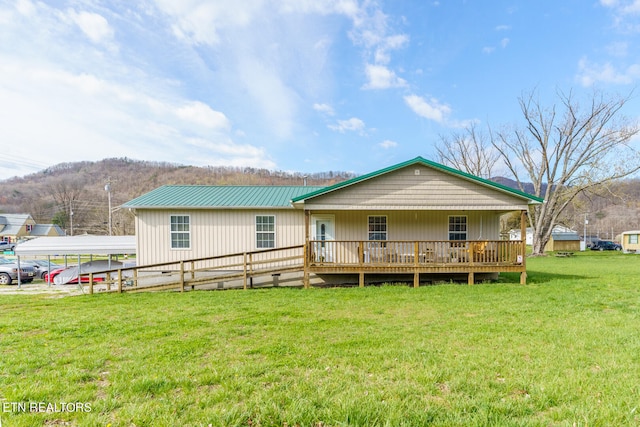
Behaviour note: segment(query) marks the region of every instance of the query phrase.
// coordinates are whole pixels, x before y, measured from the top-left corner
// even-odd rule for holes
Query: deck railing
[[[304,272],[304,286],[308,286],[309,273],[320,271],[324,273],[360,273],[362,287],[365,272],[390,272],[407,271],[415,273],[414,286],[419,283],[419,273],[432,271],[441,272],[467,272],[472,284],[474,272],[491,271],[524,271],[524,243],[517,241],[485,240],[481,241],[356,241],[333,240],[329,241],[310,241],[308,246],[301,245],[239,253],[195,259],[169,262],[89,273],[80,273],[81,284],[88,284],[89,293],[94,293],[94,287],[99,285],[101,291],[122,292],[177,289],[183,292],[186,287],[207,286],[214,282],[241,280],[245,289],[251,282],[251,278],[262,275],[278,275],[285,272]]]
[[[310,265],[336,266],[363,265],[388,266],[441,265],[475,265],[479,264],[504,265],[519,265],[523,263],[523,244],[518,241],[488,240],[474,241],[356,241],[332,240],[330,241],[310,241],[310,249],[308,253]]]

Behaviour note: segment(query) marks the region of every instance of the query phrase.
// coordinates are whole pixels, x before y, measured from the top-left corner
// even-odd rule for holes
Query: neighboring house
[[[626,231],[621,234],[620,242],[622,246],[623,253],[640,253],[640,230],[634,230],[632,231]]]
[[[52,224],[37,224],[33,218],[28,214],[0,214],[0,240],[15,242],[21,240],[47,236],[64,236],[65,232],[59,226]]]
[[[310,275],[325,277],[329,275],[355,275],[362,286],[367,274],[412,274],[416,286],[422,275],[448,275],[463,274],[472,284],[477,277],[495,277],[500,272],[521,272],[521,283],[526,280],[525,248],[523,243],[500,240],[500,215],[519,210],[524,225],[529,204],[542,203],[542,199],[419,157],[418,158],[327,187],[221,186],[163,186],[126,203],[122,207],[131,209],[135,215],[138,265],[175,261],[297,245],[305,252],[305,286]]]
[[[561,232],[553,231],[550,238],[545,247],[545,251],[579,251],[580,247],[581,239],[578,233],[574,231],[568,232]]]

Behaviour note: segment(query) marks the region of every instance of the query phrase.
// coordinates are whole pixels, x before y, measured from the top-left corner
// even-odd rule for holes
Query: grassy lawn
[[[80,296],[63,298],[17,295],[0,295],[0,419],[4,427],[46,425],[117,426],[416,426],[431,425],[598,426],[640,425],[640,256],[605,253],[583,253],[571,258],[550,257],[529,259],[529,285],[518,285],[518,275],[504,275],[500,282],[473,286],[451,284],[421,287],[395,286],[301,290],[297,289]],[[25,412],[16,405],[39,404],[50,412]]]

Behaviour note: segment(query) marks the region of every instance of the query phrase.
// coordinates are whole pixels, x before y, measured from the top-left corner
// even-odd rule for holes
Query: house
[[[0,214],[0,240],[12,242],[38,237],[51,236],[64,236],[65,232],[59,226],[52,224],[37,224],[35,220],[28,214]]]
[[[500,215],[519,210],[524,225],[529,205],[544,202],[539,198],[422,158],[417,158],[327,187],[221,186],[162,186],[122,205],[135,213],[137,257],[139,265],[183,260],[297,245],[304,250],[304,284],[308,285],[310,275],[325,282],[336,276],[356,278],[360,284],[384,275],[411,275],[416,286],[422,278],[462,275],[472,284],[476,279],[495,277],[501,272],[520,272],[523,284],[526,279],[525,242],[500,240]]]
[[[555,226],[552,232],[550,238],[545,247],[544,251],[580,251],[581,247],[580,248],[581,239],[577,232],[573,231],[555,231]]]
[[[640,253],[640,230],[633,230],[621,233],[620,238],[620,242],[622,249],[624,253]]]

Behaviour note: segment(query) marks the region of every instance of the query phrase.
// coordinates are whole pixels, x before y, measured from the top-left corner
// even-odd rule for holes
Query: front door
[[[334,221],[333,217],[318,217],[315,221],[315,232],[313,238],[315,242],[314,251],[316,261],[323,262],[333,262],[334,246],[333,242],[334,238]]]

